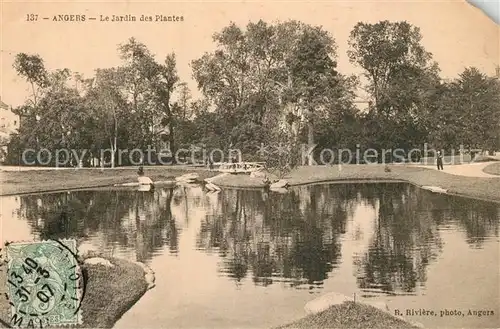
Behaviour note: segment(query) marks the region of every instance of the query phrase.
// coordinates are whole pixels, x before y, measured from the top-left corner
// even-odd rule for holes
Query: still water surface
[[[500,205],[431,193],[405,184],[379,183],[320,185],[293,188],[286,194],[247,190],[225,190],[217,194],[208,194],[198,187],[179,187],[172,189],[160,189],[152,193],[118,190],[85,191],[6,197],[1,198],[2,240],[18,240],[75,237],[82,241],[82,247],[98,249],[108,255],[145,262],[156,272],[156,285],[115,326],[121,328],[160,327],[179,328],[264,328],[282,324],[304,316],[304,304],[330,291],[385,301],[392,310],[398,309],[459,310],[494,310],[495,316],[435,317],[415,316],[410,318],[431,327],[499,327],[499,245]]]

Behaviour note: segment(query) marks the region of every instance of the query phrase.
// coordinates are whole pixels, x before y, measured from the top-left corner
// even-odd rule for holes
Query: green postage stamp
[[[76,257],[76,240],[47,240],[38,242],[22,242],[10,243],[6,247],[8,266],[7,276],[8,296],[11,307],[11,323],[12,327],[37,328],[74,325],[82,324],[80,305],[84,294],[84,279]]]

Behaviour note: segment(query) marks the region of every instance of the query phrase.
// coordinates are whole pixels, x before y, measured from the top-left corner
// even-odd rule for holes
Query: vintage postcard
[[[0,328],[223,328],[500,328],[500,29],[495,20],[467,0],[389,1],[42,1],[0,0],[0,187]]]

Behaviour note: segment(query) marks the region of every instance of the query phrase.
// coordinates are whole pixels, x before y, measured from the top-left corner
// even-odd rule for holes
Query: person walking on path
[[[438,151],[437,154],[437,169],[439,170],[443,170],[443,157],[441,151]]]

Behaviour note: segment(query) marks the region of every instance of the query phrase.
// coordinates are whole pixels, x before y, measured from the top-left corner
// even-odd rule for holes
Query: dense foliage
[[[99,157],[103,149],[110,150],[97,162],[126,166],[127,162],[116,163],[117,150],[146,149],[150,146],[160,153],[161,145],[168,145],[172,155],[180,148],[220,149],[227,152],[230,148],[242,150],[245,160],[266,161],[274,167],[290,167],[300,163],[299,144],[318,145],[315,150],[349,148],[404,149],[421,148],[424,143],[447,150],[463,147],[497,151],[500,147],[500,84],[497,78],[487,76],[474,67],[466,68],[455,80],[443,81],[439,75],[439,67],[421,44],[422,37],[418,28],[406,22],[357,23],[350,34],[348,55],[352,63],[363,69],[363,79],[341,74],[337,65],[337,48],[334,37],[322,28],[295,21],[268,23],[260,21],[249,23],[244,29],[232,23],[214,35],[215,50],[191,62],[193,76],[203,97],[194,100],[186,83],[179,80],[174,53],[166,55],[163,61],[158,61],[143,44],[132,38],[117,48],[123,63],[117,67],[97,69],[93,78],[86,79],[68,69],[49,71],[40,56],[21,53],[16,56],[14,68],[30,85],[31,94],[27,103],[13,110],[22,118],[19,131],[11,137],[8,147],[8,163],[19,163],[22,150],[46,148],[51,151],[64,148],[88,153],[83,165],[90,165],[90,158]],[[354,105],[359,88],[365,89],[371,100],[365,111]],[[317,151],[304,159],[311,165],[318,156]],[[75,164],[71,151],[68,155],[69,164]]]

